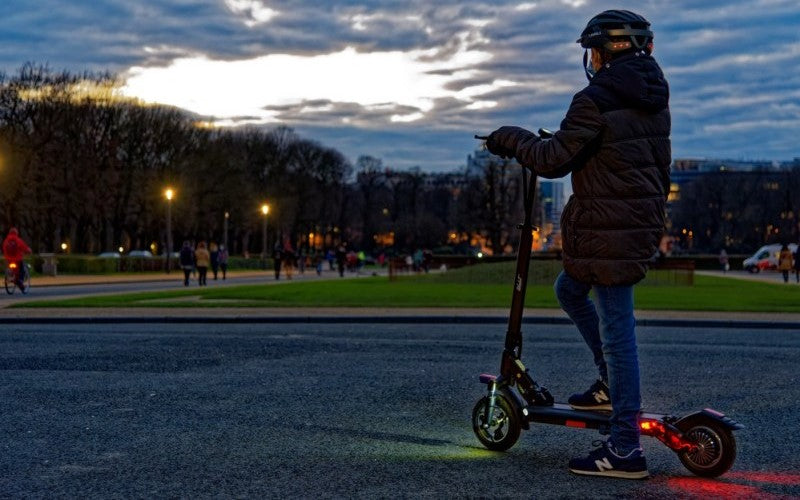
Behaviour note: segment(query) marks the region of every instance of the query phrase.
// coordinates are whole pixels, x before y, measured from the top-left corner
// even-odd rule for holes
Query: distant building
[[[795,158],[794,162],[751,161],[697,158],[699,159],[674,159],[671,168],[671,181],[669,202],[679,201],[681,187],[707,174],[719,172],[740,172],[777,171],[795,166],[800,166],[800,159]]]
[[[486,150],[482,148],[481,150],[477,150],[471,155],[467,155],[466,169],[465,173],[466,177],[482,176],[483,169],[490,161],[497,161],[497,158]]]
[[[539,195],[541,214],[542,227],[544,234],[545,241],[543,243],[543,248],[548,248],[557,247],[560,240],[560,220],[562,212],[566,202],[565,197],[565,187],[564,182],[544,180],[539,179]]]

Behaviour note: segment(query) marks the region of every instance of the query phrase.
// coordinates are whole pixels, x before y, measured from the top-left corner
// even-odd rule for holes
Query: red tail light
[[[655,437],[672,449],[677,450],[691,449],[695,444],[684,440],[661,422],[656,420],[640,420],[639,424],[642,434],[645,435]]]

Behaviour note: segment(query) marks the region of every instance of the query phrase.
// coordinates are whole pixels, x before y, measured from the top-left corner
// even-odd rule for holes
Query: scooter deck
[[[609,427],[610,411],[599,411],[577,410],[573,409],[570,405],[561,403],[555,403],[551,406],[545,406],[533,405],[525,407],[522,411],[523,415],[528,421],[558,425],[562,425],[570,427],[594,429],[605,429]],[[650,413],[641,413],[640,420],[649,420],[660,421],[667,415]]]

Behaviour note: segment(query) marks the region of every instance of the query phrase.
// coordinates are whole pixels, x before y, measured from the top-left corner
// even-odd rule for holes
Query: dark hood
[[[598,85],[614,93],[625,103],[634,108],[655,113],[667,108],[669,99],[669,89],[668,84],[659,66],[652,56],[629,54],[614,60],[608,65],[602,68],[591,81],[589,85]]]

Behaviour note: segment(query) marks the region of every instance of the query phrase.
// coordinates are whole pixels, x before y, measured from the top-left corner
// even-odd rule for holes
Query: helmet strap
[[[583,67],[588,81],[591,82],[591,81],[595,75],[594,69],[590,62],[588,53],[588,49],[585,49],[583,57]]]

